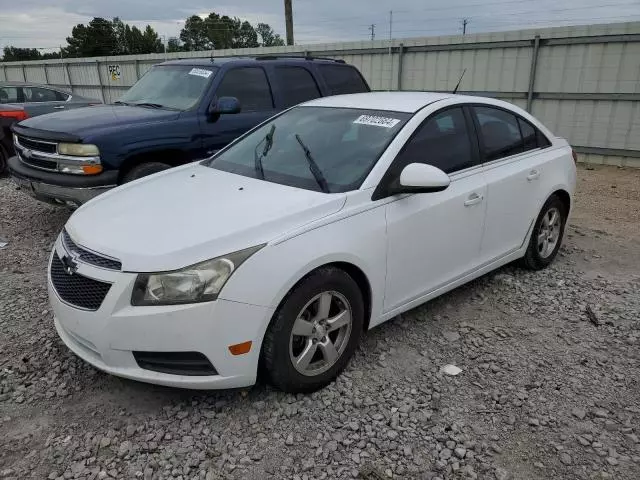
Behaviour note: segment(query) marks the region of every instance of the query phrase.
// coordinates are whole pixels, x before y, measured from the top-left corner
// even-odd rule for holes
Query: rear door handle
[[[482,195],[476,193],[472,193],[464,203],[464,206],[467,207],[480,203],[483,199]]]
[[[530,171],[526,178],[527,178],[528,181],[532,181],[538,179],[540,176],[540,172],[537,170],[534,170]]]
[[[52,108],[56,109],[63,109],[66,107],[64,106],[56,106]]]

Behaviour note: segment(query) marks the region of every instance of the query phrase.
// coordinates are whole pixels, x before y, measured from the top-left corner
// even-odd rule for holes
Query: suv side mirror
[[[214,100],[209,108],[209,114],[235,114],[240,113],[241,109],[240,103],[236,97],[221,97]]]
[[[430,165],[419,163],[412,163],[404,167],[400,175],[399,182],[392,190],[392,194],[405,193],[423,193],[438,192],[446,189],[450,183],[450,178],[446,173],[436,167]]]

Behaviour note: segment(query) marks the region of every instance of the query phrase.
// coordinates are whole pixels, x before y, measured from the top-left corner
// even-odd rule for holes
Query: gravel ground
[[[261,384],[248,390],[217,392],[182,391],[126,381],[100,373],[73,356],[56,337],[47,303],[45,269],[49,247],[68,216],[66,211],[39,204],[16,191],[6,179],[0,180],[0,235],[10,242],[0,253],[0,479],[265,479],[269,478],[322,479],[356,478],[373,479],[640,479],[640,171],[602,167],[592,170],[580,167],[577,207],[561,255],[549,269],[534,273],[507,266],[370,331],[346,372],[332,385],[312,395],[288,395]],[[442,375],[440,368],[451,363],[463,369],[458,376]]]

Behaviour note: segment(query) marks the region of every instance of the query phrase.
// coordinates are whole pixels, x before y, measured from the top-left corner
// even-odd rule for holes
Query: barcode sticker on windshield
[[[366,125],[377,126],[387,128],[392,128],[401,121],[401,120],[393,118],[369,115],[361,115],[352,123]]]
[[[205,78],[209,78],[213,72],[209,70],[196,68],[192,68],[192,69],[193,70],[189,71],[189,75],[193,75],[200,76]]]

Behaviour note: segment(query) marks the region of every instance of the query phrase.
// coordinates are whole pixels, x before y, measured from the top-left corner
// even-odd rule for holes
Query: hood
[[[74,109],[42,115],[25,120],[18,125],[22,127],[50,132],[58,132],[83,137],[98,129],[107,129],[111,127],[121,127],[125,129],[134,124],[173,120],[179,117],[180,112],[171,110],[121,105],[100,105]],[[32,136],[38,136],[36,131]]]
[[[290,187],[220,171],[197,164],[173,169],[130,183],[99,196],[76,210],[65,227],[75,242],[94,251],[119,259],[125,271],[152,272],[173,270],[246,248],[262,244],[290,230],[339,211],[347,197],[343,194],[327,194]]]

